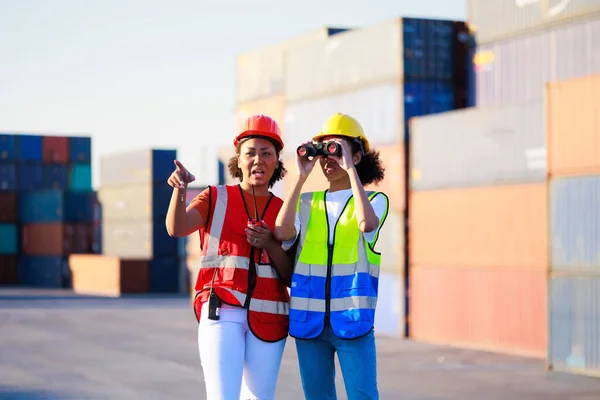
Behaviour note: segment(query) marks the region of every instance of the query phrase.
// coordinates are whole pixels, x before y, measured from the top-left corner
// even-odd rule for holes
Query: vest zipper
[[[330,316],[331,287],[331,279],[333,259],[333,252],[334,248],[333,244],[328,244],[328,259],[326,280],[325,293],[326,305],[325,320],[325,324],[329,324]]]

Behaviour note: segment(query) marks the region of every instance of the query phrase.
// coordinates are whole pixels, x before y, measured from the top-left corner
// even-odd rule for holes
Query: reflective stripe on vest
[[[325,205],[325,192],[302,193],[298,206],[302,227],[292,282],[290,310],[290,335],[307,339],[317,337],[323,330],[328,300],[329,302],[329,319],[333,332],[338,336],[344,338],[356,338],[372,330],[377,300],[378,282],[380,266],[380,254],[373,250],[376,241],[370,244],[366,242],[355,218],[354,197],[350,198],[335,226],[333,245],[333,253],[329,255],[329,230]],[[330,278],[330,294],[327,300],[327,282],[328,270]],[[368,193],[370,202],[377,193]],[[380,224],[381,228],[387,214],[387,203],[386,212]],[[329,268],[329,257],[331,257],[331,267]],[[386,201],[388,196],[383,195]]]

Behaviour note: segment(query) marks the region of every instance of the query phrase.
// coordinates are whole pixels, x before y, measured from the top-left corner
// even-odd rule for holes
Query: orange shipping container
[[[547,246],[547,185],[541,184],[512,185],[412,192],[410,196],[410,226],[409,253],[411,266],[426,265],[489,268],[509,268],[520,267],[526,269],[546,270],[548,265]]]
[[[69,266],[72,278],[72,286],[75,293],[92,295],[113,296],[118,296],[124,293],[147,293],[149,289],[149,261],[127,260],[121,260],[115,257],[100,255],[71,255],[69,258]]]
[[[410,269],[410,336],[414,339],[427,342],[540,357],[544,357],[546,353],[547,333],[547,299],[546,272],[519,269],[507,270],[492,270],[488,269],[433,267],[419,267]]]
[[[550,83],[547,85],[546,102],[548,161],[548,171],[551,176],[591,174],[600,173],[600,121],[598,117],[600,113],[600,99],[596,96],[600,88],[600,74],[586,77]]]
[[[93,224],[75,223],[38,223],[36,224],[24,224],[22,227],[22,242],[21,244],[23,253],[29,255],[51,256],[53,255],[58,256],[79,253],[93,253],[96,239]]]

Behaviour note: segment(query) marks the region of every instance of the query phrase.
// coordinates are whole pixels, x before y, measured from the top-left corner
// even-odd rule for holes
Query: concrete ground
[[[172,296],[141,296],[113,299],[76,296],[67,291],[13,289],[0,287],[0,399],[205,399],[203,381],[196,346],[195,320],[187,298]],[[541,360],[450,348],[382,337],[378,337],[380,399],[529,400],[600,399],[600,379],[546,372]],[[301,389],[293,339],[288,339],[277,390],[277,399],[294,400],[303,398]],[[337,373],[339,399],[345,399],[342,377]]]

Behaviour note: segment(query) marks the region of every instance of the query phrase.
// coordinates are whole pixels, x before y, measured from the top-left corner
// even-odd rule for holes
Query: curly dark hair
[[[362,142],[344,137],[339,137],[350,143],[352,152],[353,155],[359,152],[363,153],[360,162],[355,167],[361,182],[364,186],[371,184],[375,184],[376,185],[384,179],[385,173],[385,168],[380,159],[380,152],[374,149],[370,149],[368,152],[364,152]]]
[[[239,160],[241,146],[246,140],[251,138],[250,136],[245,140],[240,141],[236,147],[236,154],[229,160],[228,164],[228,168],[230,175],[234,178],[238,178],[241,182],[243,179],[243,175],[242,171],[238,166],[238,158]],[[268,186],[271,189],[277,181],[282,180],[285,176],[287,172],[282,161],[278,159],[278,165],[269,181]],[[268,141],[272,142],[275,148],[277,158],[279,159],[280,151],[281,150],[279,146],[276,142],[270,140]]]

